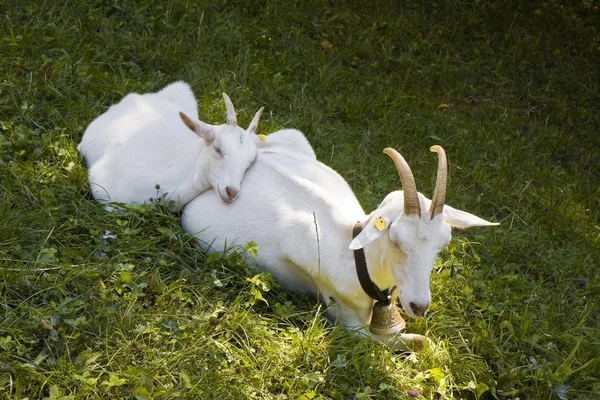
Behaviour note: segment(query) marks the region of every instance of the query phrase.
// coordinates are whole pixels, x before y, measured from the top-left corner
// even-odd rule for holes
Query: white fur
[[[282,129],[268,135],[266,139],[257,143],[257,145],[261,150],[261,152],[269,152],[274,151],[280,153],[289,152],[291,157],[301,154],[306,156],[316,161],[316,156],[312,147],[302,132],[295,129]]]
[[[120,102],[110,106],[108,110],[93,120],[87,128],[77,149],[85,159],[88,168],[100,159],[109,148],[121,146],[141,130],[141,124],[148,125],[142,118],[152,117],[152,107],[163,102],[170,103],[189,116],[198,119],[197,104],[194,94],[188,84],[182,81],[177,81],[167,86],[158,92],[143,94],[131,93],[124,97]]]
[[[258,254],[255,261],[260,268],[273,274],[274,278],[292,290],[318,294],[326,305],[330,306],[329,313],[350,328],[367,326],[370,322],[373,300],[362,290],[356,274],[353,249],[364,248],[369,271],[374,282],[382,289],[397,285],[401,304],[410,316],[421,315],[429,302],[429,278],[436,256],[450,239],[451,224],[459,227],[495,225],[470,214],[445,206],[443,215],[428,221],[430,200],[419,194],[423,218],[403,215],[403,194],[401,190],[390,193],[373,213],[366,215],[345,180],[332,169],[303,153],[295,153],[288,148],[274,146],[267,152],[260,148],[255,164],[247,171],[243,184],[244,188],[236,202],[226,206],[210,191],[198,196],[183,209],[182,229],[196,235],[202,247],[222,250],[225,243],[241,245],[254,240],[258,245]],[[398,348],[419,347],[427,341],[421,335],[402,334],[391,337],[372,335],[376,340],[385,341]],[[352,233],[353,226],[358,220],[366,223],[363,232],[353,240]],[[380,215],[385,221],[385,229],[379,232],[372,222]],[[316,235],[314,217],[318,224],[319,244]]]
[[[215,189],[223,201],[230,202],[236,199],[244,173],[256,156],[256,118],[247,131],[234,124],[210,125],[197,120],[197,104],[191,88],[184,82],[176,82],[155,93],[141,94],[131,93],[94,120],[86,130],[78,149],[85,158],[89,171],[89,180],[93,197],[100,202],[141,203],[158,196],[156,186],[178,205],[182,206],[199,194],[211,188]],[[180,119],[179,112],[185,113],[189,118],[190,128]]]

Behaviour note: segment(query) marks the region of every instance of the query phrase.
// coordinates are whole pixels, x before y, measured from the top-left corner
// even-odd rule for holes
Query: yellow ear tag
[[[266,140],[267,138],[267,136],[263,134],[257,134],[258,138],[262,140]]]
[[[374,225],[378,231],[382,232],[385,228],[385,222],[383,218],[381,217],[377,217],[374,221]]]

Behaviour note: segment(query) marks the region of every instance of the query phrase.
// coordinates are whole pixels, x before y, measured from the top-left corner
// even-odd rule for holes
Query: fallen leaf
[[[325,39],[320,44],[322,48],[327,49],[332,49],[334,46],[331,42]]]
[[[22,65],[18,65],[15,67],[15,71],[20,73],[24,75],[28,75],[31,74],[31,71]]]
[[[50,74],[52,70],[52,66],[49,64],[44,64],[40,69],[40,73],[45,77],[46,77]]]

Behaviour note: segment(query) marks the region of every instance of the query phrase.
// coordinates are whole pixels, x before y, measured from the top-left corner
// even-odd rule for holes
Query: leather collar
[[[362,288],[371,298],[378,301],[387,302],[391,299],[387,289],[382,291],[371,279],[368,270],[364,251],[361,247],[361,249],[354,250],[355,265],[358,278]],[[358,221],[353,228],[353,239],[363,230],[363,225]]]

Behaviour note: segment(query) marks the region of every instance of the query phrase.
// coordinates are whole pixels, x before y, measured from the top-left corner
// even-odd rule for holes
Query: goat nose
[[[237,196],[238,194],[238,190],[233,188],[229,186],[228,185],[225,189],[226,194],[229,201],[233,201]]]
[[[416,303],[412,302],[409,303],[411,304],[409,304],[412,311],[416,316],[420,317],[424,315],[427,310],[428,306],[428,304],[420,305]]]

